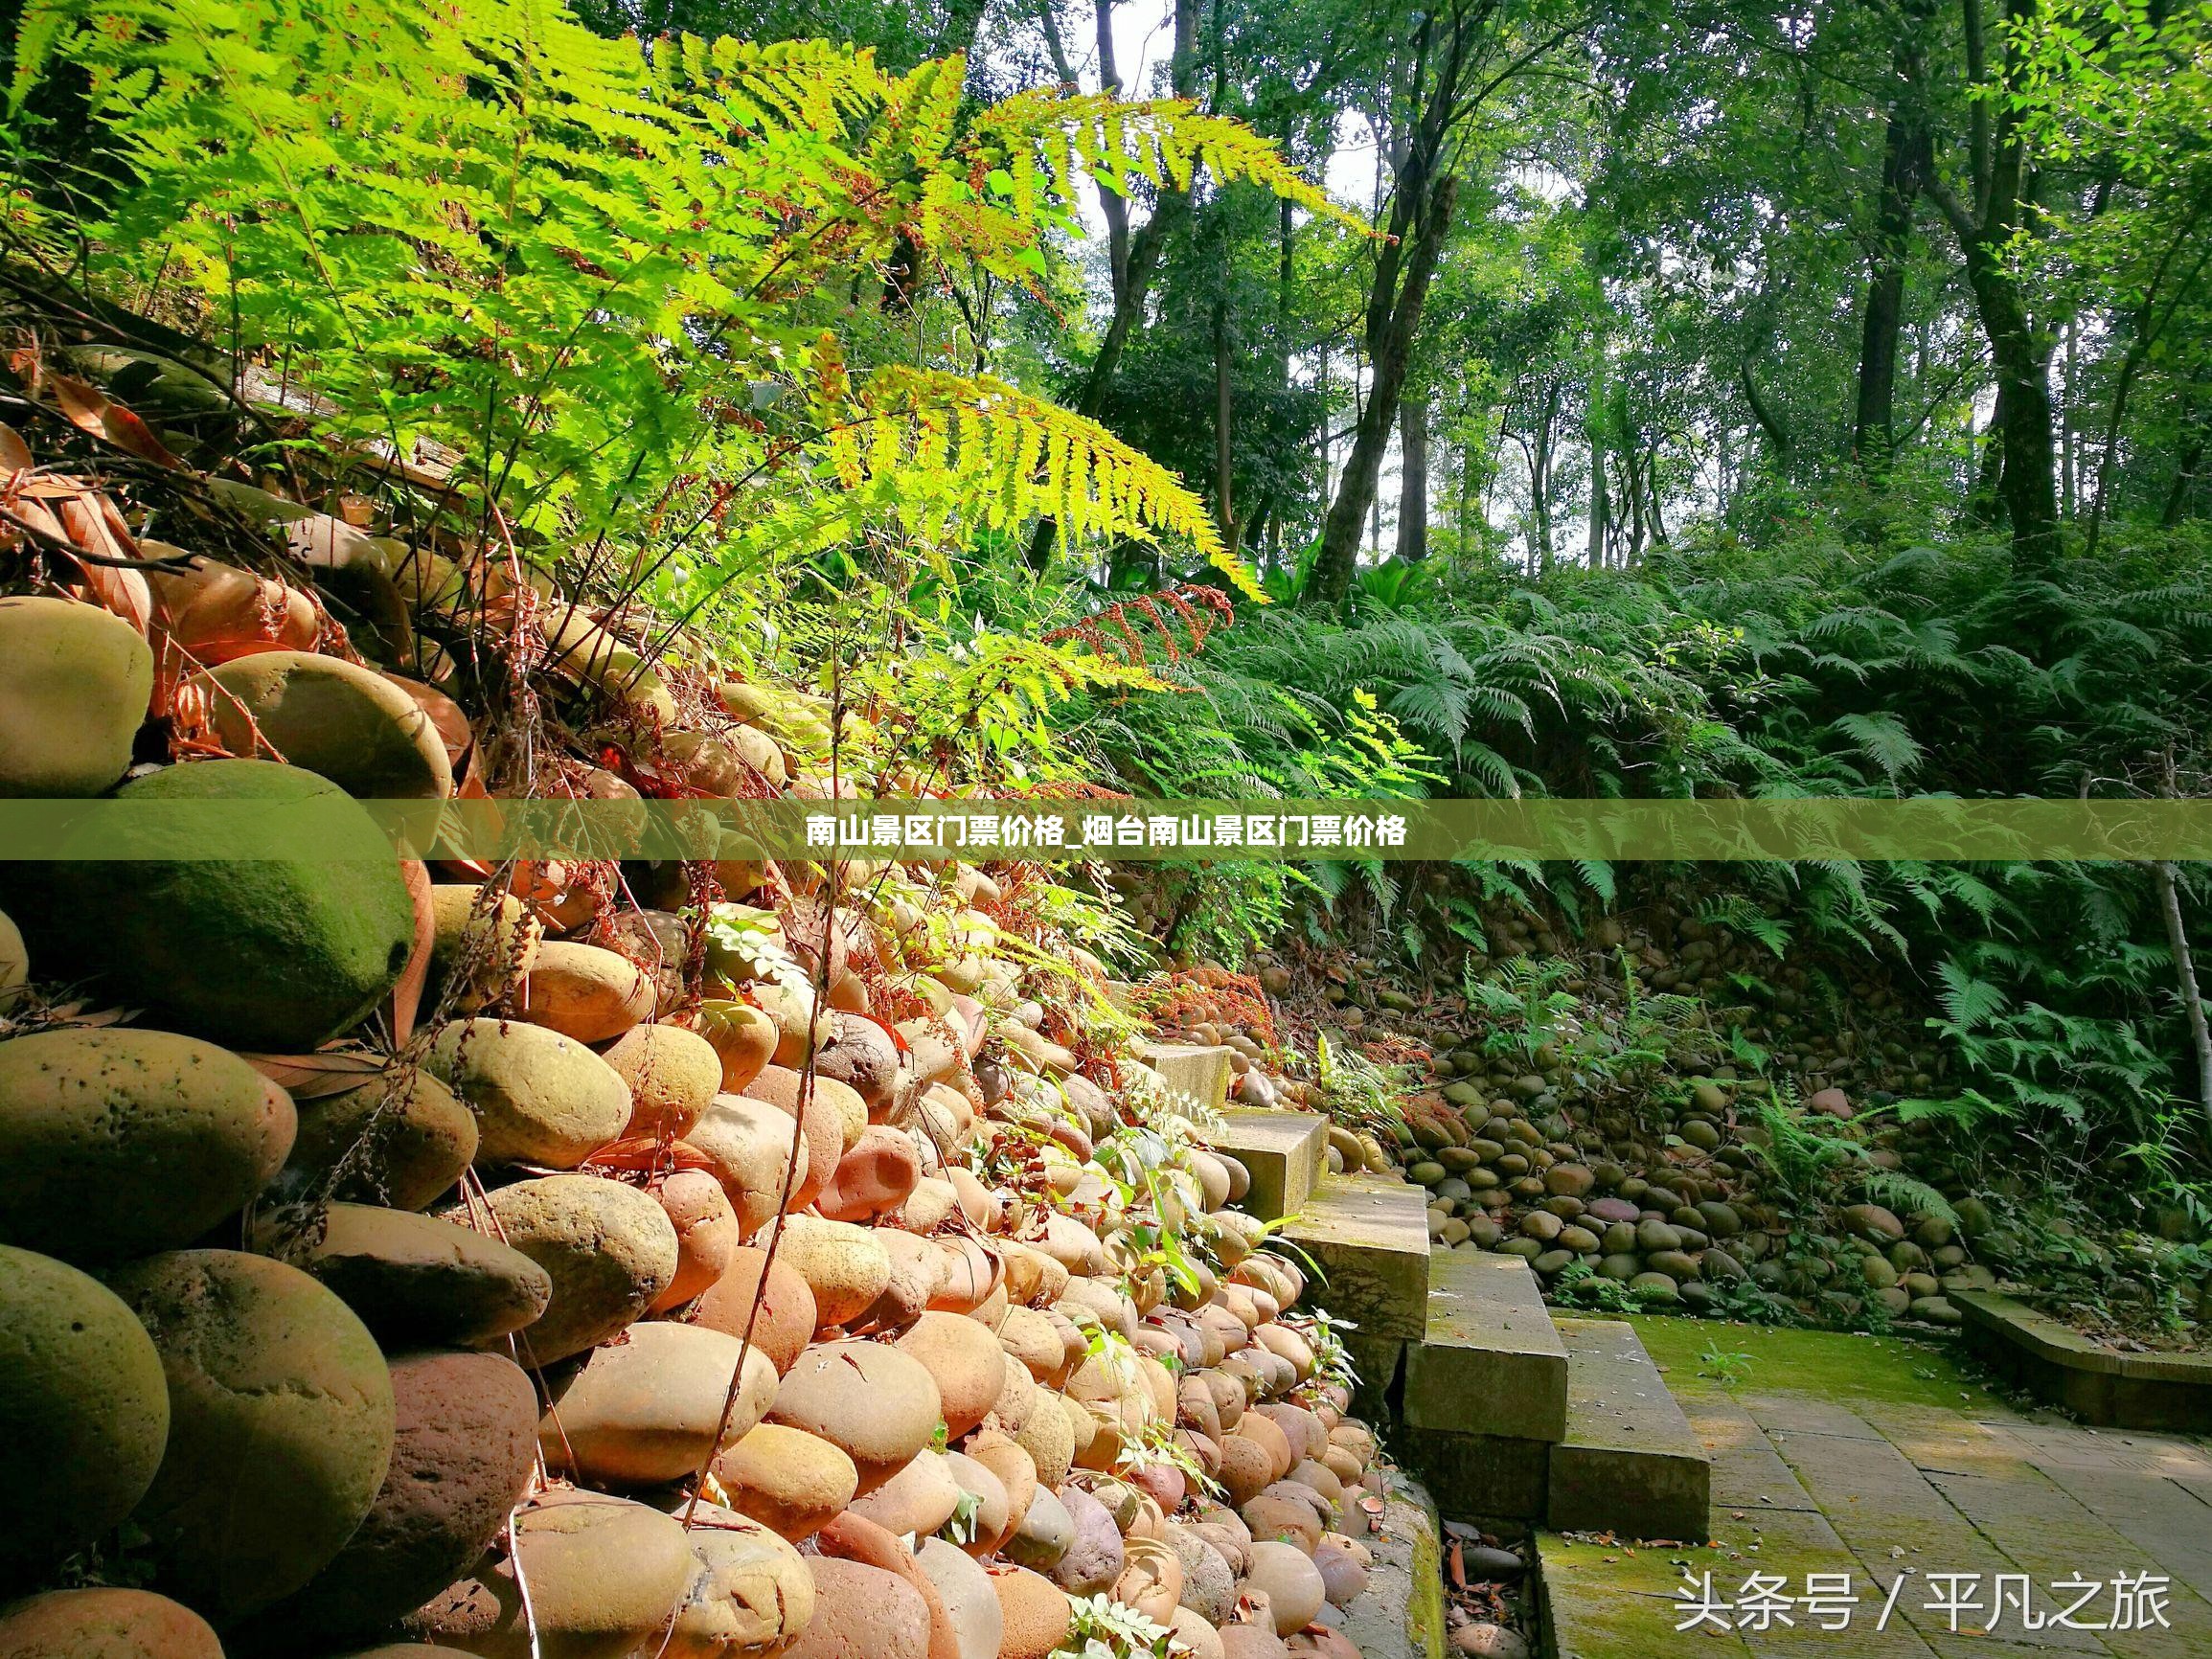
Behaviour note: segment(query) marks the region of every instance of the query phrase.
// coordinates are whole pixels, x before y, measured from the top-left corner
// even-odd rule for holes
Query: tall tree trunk
[[[1636,448],[1632,443],[1625,443],[1619,453],[1627,477],[1624,494],[1630,512],[1630,531],[1625,565],[1631,567],[1639,561],[1646,537],[1645,488]]]
[[[1556,382],[1547,385],[1537,425],[1531,470],[1532,500],[1537,530],[1538,575],[1549,575],[1555,558],[1551,485],[1557,420],[1558,390]]]
[[[2192,422],[2185,406],[2183,420],[2187,433],[2179,460],[2161,512],[2160,524],[2167,529],[2179,525],[2187,514],[2188,503],[2197,484],[2208,448],[2212,448],[2212,421],[2201,416]]]
[[[2134,378],[2151,351],[2212,258],[2212,246],[2208,246],[2178,287],[2161,319],[2155,313],[2155,302],[2172,264],[2212,201],[2199,201],[2155,269],[2142,302],[2131,321],[2131,338],[2117,377],[2110,414],[2106,426],[2097,467],[2085,554],[2095,555],[2107,506],[2109,487]]]
[[[1604,568],[1607,562],[1609,511],[1606,472],[1607,443],[1605,429],[1608,396],[1602,352],[1600,366],[1592,375],[1585,399],[1585,434],[1589,447],[1589,468],[1587,564],[1593,569]]]
[[[1425,395],[1407,395],[1401,403],[1401,493],[1396,557],[1415,563],[1427,557],[1428,481],[1427,400]]]
[[[2078,363],[2078,324],[2071,318],[2062,327],[2061,388],[2058,412],[2058,433],[2060,448],[2060,498],[2062,518],[2070,523],[2076,516],[2078,502],[2075,405]]]
[[[1996,524],[2002,515],[2001,483],[2004,465],[2003,432],[2005,418],[2005,389],[2000,383],[1989,425],[1982,434],[1975,480],[1969,493],[1963,517],[1970,523],[1986,527]]]
[[[1341,605],[1357,572],[1360,528],[1374,500],[1380,467],[1397,414],[1425,298],[1452,216],[1459,183],[1446,163],[1453,126],[1478,102],[1463,98],[1463,82],[1475,36],[1488,27],[1495,0],[1483,0],[1472,8],[1425,16],[1416,35],[1411,89],[1423,103],[1396,161],[1386,238],[1379,247],[1363,322],[1363,340],[1374,377],[1356,428],[1352,451],[1326,519],[1309,593],[1320,604]]]
[[[1853,452],[1861,469],[1873,477],[1887,469],[1895,445],[1894,401],[1909,240],[1915,204],[1922,188],[1929,149],[1917,109],[1918,43],[1909,21],[1893,57],[1893,74],[1899,85],[1886,115],[1883,168],[1870,242],[1868,282],[1862,324]]]
[[[1216,400],[1216,439],[1215,453],[1217,517],[1221,539],[1233,553],[1238,543],[1238,527],[1233,505],[1233,399],[1226,296],[1217,296],[1213,307],[1212,325]]]
[[[2205,1154],[2212,1157],[2212,1024],[2208,1024],[2179,903],[2178,875],[2172,863],[2160,861],[2151,865],[2176,972],[2178,991],[2189,1028],[2198,1075],[2199,1102],[2204,1118],[2199,1132]]]
[[[2048,381],[2053,343],[2034,323],[2010,263],[2012,239],[2021,227],[2036,188],[2018,112],[2007,98],[1973,98],[1970,165],[1976,193],[1971,205],[1932,171],[1926,187],[1958,239],[1976,313],[1989,345],[1998,391],[1997,418],[1993,430],[2002,461],[1995,493],[2010,521],[2015,572],[2025,579],[2049,575],[2061,548],[2053,406]],[[1984,77],[1980,0],[1964,0],[1970,77]],[[2033,22],[2040,0],[2005,0],[2008,24],[2021,30]],[[2001,88],[2009,92],[2018,75],[2017,47],[2009,46]]]
[[[1414,336],[1456,200],[1457,179],[1448,174],[1418,182],[1419,208],[1405,215],[1411,230],[1411,248],[1403,259],[1402,282],[1389,281],[1379,271],[1375,289],[1380,307],[1371,307],[1368,344],[1373,369],[1372,380],[1355,430],[1353,444],[1327,516],[1310,592],[1318,602],[1336,606],[1347,597],[1356,572],[1361,526],[1375,501],[1380,471],[1408,369]],[[1394,251],[1386,251],[1380,262],[1396,268],[1399,262]]]
[[[1107,328],[1072,405],[1076,413],[1095,420],[1103,407],[1129,336],[1141,315],[1168,237],[1188,220],[1198,170],[1194,163],[1187,188],[1161,190],[1147,222],[1131,234],[1128,224],[1126,200],[1102,184],[1099,202],[1108,226],[1112,305]],[[1174,48],[1169,70],[1174,96],[1188,100],[1196,84],[1197,0],[1174,0]],[[1112,54],[1111,14],[1114,0],[1095,0],[1102,80],[1109,93],[1117,93],[1121,84]],[[1057,521],[1048,516],[1038,520],[1027,555],[1032,570],[1046,569],[1057,538]],[[1065,76],[1066,55],[1059,43],[1050,5],[1042,10],[1047,34],[1052,36],[1056,71]]]

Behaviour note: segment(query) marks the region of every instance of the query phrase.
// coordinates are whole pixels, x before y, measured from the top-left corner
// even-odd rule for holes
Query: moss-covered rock
[[[278,1184],[287,1198],[328,1193],[330,1198],[413,1211],[424,1208],[453,1185],[476,1155],[479,1134],[476,1118],[444,1082],[421,1068],[394,1069],[353,1088],[322,1098],[294,1100],[300,1129]]]
[[[110,857],[0,867],[10,911],[57,969],[98,973],[109,995],[154,1011],[170,1023],[237,1049],[304,1053],[362,1019],[389,992],[412,955],[417,931],[414,906],[392,847],[372,819],[331,783],[308,772],[264,761],[225,760],[172,766],[127,784],[120,800],[307,807],[319,856],[271,859],[168,859],[161,825],[121,825],[105,838]]]
[[[394,1393],[384,1358],[368,1330],[336,1296],[300,1270],[262,1256],[196,1249],[155,1256],[112,1271],[108,1281],[154,1339],[168,1381],[171,1425],[160,1470],[132,1517],[148,1535],[159,1585],[218,1624],[252,1613],[299,1589],[334,1557],[371,1509],[387,1471],[395,1432]]]
[[[0,1595],[128,1515],[155,1477],[167,1440],[171,1410],[160,1354],[128,1307],[97,1280],[48,1257],[0,1245],[0,1486],[10,1496],[0,1522]]]
[[[358,799],[442,799],[451,793],[452,778],[445,747],[434,724],[408,693],[374,670],[340,658],[294,650],[268,650],[243,656],[194,677],[194,683],[206,696],[210,721],[225,747],[243,756],[271,750],[288,763],[327,778]]]
[[[0,1240],[81,1262],[106,1262],[184,1245],[239,1208],[277,1172],[293,1144],[297,1121],[288,1096],[234,1055],[193,1037],[148,1030],[63,1028],[0,1042]]]
[[[432,887],[433,931],[430,993],[435,996],[450,990],[456,1011],[469,1014],[515,990],[533,966],[542,937],[542,924],[511,894],[487,892],[473,884],[440,884]]]
[[[339,1296],[386,1346],[478,1345],[526,1328],[545,1311],[553,1285],[546,1271],[523,1253],[484,1233],[439,1217],[375,1206],[332,1203],[297,1227],[285,1216],[264,1226],[257,1241],[265,1250],[306,1270]]]
[[[492,1165],[521,1163],[569,1170],[622,1133],[633,1108],[628,1085],[608,1064],[581,1041],[542,1026],[483,1017],[451,1022],[440,1030],[423,1063],[477,1113],[479,1121],[478,1161]]]
[[[100,794],[118,782],[130,763],[133,739],[147,714],[153,679],[153,653],[134,627],[100,607],[50,597],[0,597],[0,797],[80,797]]]

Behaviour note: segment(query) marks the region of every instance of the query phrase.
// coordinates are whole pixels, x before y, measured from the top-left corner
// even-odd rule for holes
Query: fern
[[[1900,1172],[1869,1166],[1859,1175],[1860,1189],[1868,1200],[1904,1215],[1932,1216],[1956,1224],[1957,1216],[1950,1202],[1931,1186]]]

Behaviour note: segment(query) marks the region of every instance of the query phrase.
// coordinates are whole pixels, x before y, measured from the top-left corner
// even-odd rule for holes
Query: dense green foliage
[[[40,0],[16,36],[11,254],[241,357],[261,397],[386,463],[361,484],[381,501],[699,628],[727,658],[833,681],[877,718],[873,762],[895,781],[1105,782],[1145,794],[2201,795],[2211,660],[2212,16],[2203,0],[2044,0],[1790,8],[1461,0],[1442,10],[1238,0],[883,8],[713,1],[564,11],[520,0]],[[1955,1069],[1935,1113],[2147,1176],[2202,1206],[2211,1132],[2156,871],[2123,867],[1810,867],[1654,874],[1585,865],[1463,869],[1441,882],[1379,865],[1186,875],[1160,925],[1167,949],[1231,956],[1288,931],[1348,933],[1414,972],[1457,984],[1471,896],[1511,894],[1577,926],[1652,882],[1694,879],[1735,928],[1780,949],[1881,956],[1917,986]],[[1135,23],[1161,25],[1149,66],[1125,61]],[[2203,895],[2173,872],[2186,937]]]

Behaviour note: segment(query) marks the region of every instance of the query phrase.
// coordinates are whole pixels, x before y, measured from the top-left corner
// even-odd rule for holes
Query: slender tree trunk
[[[1160,191],[1152,214],[1140,230],[1129,231],[1126,200],[1101,185],[1101,213],[1107,220],[1113,305],[1106,330],[1072,405],[1076,413],[1095,420],[1103,408],[1128,340],[1142,313],[1167,238],[1188,220],[1197,170],[1194,164],[1188,189]],[[1198,0],[1174,0],[1174,48],[1170,68],[1171,86],[1175,98],[1190,99],[1196,84]],[[1111,14],[1114,0],[1096,0],[1097,34],[1102,80],[1107,92],[1118,93],[1120,81],[1112,54]],[[1027,555],[1032,570],[1045,570],[1057,538],[1057,521],[1048,516],[1038,520]],[[1064,75],[1065,53],[1054,44],[1055,70]],[[1043,11],[1048,34],[1057,35],[1050,7]]]
[[[1352,452],[1327,516],[1310,594],[1320,604],[1340,605],[1349,593],[1357,569],[1360,527],[1373,502],[1427,292],[1454,211],[1458,184],[1446,163],[1453,124],[1468,115],[1462,83],[1473,37],[1488,27],[1495,0],[1480,0],[1468,10],[1427,14],[1418,26],[1410,85],[1421,109],[1397,154],[1386,238],[1379,248],[1364,316],[1363,339],[1374,378],[1356,429]]]
[[[1233,505],[1233,398],[1226,297],[1217,296],[1213,308],[1212,325],[1216,399],[1216,484],[1218,523],[1223,543],[1233,552],[1238,544],[1238,527]]]
[[[2187,514],[2187,509],[2208,449],[2212,444],[2212,422],[2200,418],[2190,427],[2191,435],[2187,438],[2161,512],[2161,527],[2172,528],[2179,525]]]
[[[1915,110],[1916,95],[1908,84],[1917,73],[1918,43],[1908,36],[1898,45],[1893,68],[1901,85],[1886,117],[1883,172],[1879,191],[1870,249],[1868,284],[1863,313],[1853,450],[1860,468],[1873,477],[1887,469],[1895,445],[1894,401],[1909,240],[1915,204],[1921,190],[1928,148]]]
[[[2192,292],[2207,262],[2212,262],[2212,247],[2208,247],[2178,288],[2162,318],[2155,314],[2155,302],[2172,263],[2210,203],[2198,203],[2181,232],[2163,256],[2132,322],[2131,339],[2120,368],[2097,466],[2085,553],[2093,556],[2098,546],[2118,445],[2135,375],[2185,296]]]
[[[1631,444],[1625,444],[1620,451],[1621,464],[1628,474],[1624,495],[1630,509],[1630,532],[1627,552],[1627,565],[1631,567],[1639,561],[1646,538],[1645,491],[1637,449]]]
[[[2205,1118],[2200,1132],[2206,1154],[2212,1156],[2212,1026],[2208,1024],[2180,908],[2177,872],[2171,863],[2160,861],[2151,865],[2176,970],[2178,989],[2188,1023],[2197,1065],[2200,1104]]]
[[[1396,557],[1415,563],[1427,557],[1428,478],[1427,400],[1425,395],[1407,395],[1401,404],[1401,494]]]
[[[1549,575],[1555,559],[1551,491],[1558,393],[1556,384],[1548,386],[1538,420],[1531,470],[1532,498],[1538,535],[1538,575]]]
[[[1422,189],[1423,202],[1402,278],[1394,294],[1383,293],[1385,307],[1369,337],[1374,375],[1355,431],[1353,445],[1324,526],[1323,543],[1314,572],[1313,598],[1326,604],[1340,604],[1350,590],[1356,570],[1360,527],[1375,500],[1378,479],[1408,369],[1413,339],[1454,206],[1458,181],[1448,174]]]
[[[1589,449],[1589,468],[1587,562],[1591,569],[1603,568],[1607,561],[1609,509],[1606,473],[1605,416],[1607,394],[1602,355],[1600,368],[1593,373],[1586,396],[1585,427]]]
[[[1997,523],[2001,515],[2003,504],[2001,487],[2005,459],[2003,437],[2006,416],[2006,386],[2000,382],[1989,425],[1982,437],[1976,479],[1969,494],[1965,514],[1969,522],[1986,527]]]
[[[2078,324],[2070,318],[2062,328],[2061,384],[2058,416],[2061,515],[2064,521],[2071,522],[2077,516],[2078,489],[2077,422],[2075,419],[2076,391],[2078,375]]]

